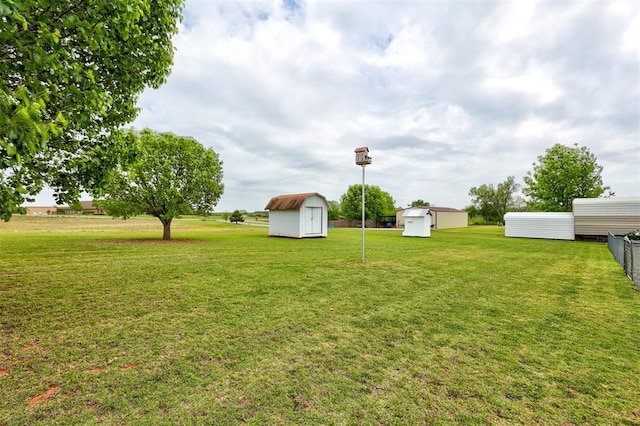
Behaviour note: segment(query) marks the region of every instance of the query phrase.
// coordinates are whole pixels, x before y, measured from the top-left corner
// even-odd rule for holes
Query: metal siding
[[[575,235],[605,236],[610,232],[615,235],[622,235],[635,230],[640,229],[640,218],[619,216],[575,216]]]
[[[574,218],[572,213],[539,212],[535,213],[527,212],[510,212],[504,215],[505,223],[505,237],[516,237],[550,239],[574,240]]]
[[[613,197],[611,198],[586,198],[574,199],[573,204],[573,212],[574,216],[623,216],[640,217],[640,197]]]
[[[431,213],[435,216],[436,229],[442,229],[455,228],[468,227],[468,212],[436,212]]]
[[[618,235],[627,233],[640,228],[640,197],[615,197],[611,198],[574,199],[573,203],[573,213],[575,217],[575,235],[605,236],[610,232]]]

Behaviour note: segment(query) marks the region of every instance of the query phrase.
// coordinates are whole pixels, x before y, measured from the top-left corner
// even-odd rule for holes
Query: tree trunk
[[[162,220],[163,228],[163,240],[170,240],[171,238],[171,221],[170,219],[168,220]]]

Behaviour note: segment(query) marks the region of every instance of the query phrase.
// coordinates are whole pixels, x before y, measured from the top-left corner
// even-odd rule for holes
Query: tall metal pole
[[[364,263],[365,257],[365,192],[365,167],[367,164],[371,164],[372,159],[368,155],[368,147],[360,147],[355,149],[356,159],[356,164],[362,166],[362,260]]]
[[[362,260],[364,263],[365,259],[365,165],[362,165]]]

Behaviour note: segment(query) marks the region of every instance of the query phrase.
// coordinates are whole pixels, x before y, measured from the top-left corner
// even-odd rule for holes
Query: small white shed
[[[328,215],[329,206],[325,197],[317,193],[303,193],[297,194],[280,195],[272,198],[264,209],[269,210],[269,236],[275,236],[297,238],[322,237],[327,237]]]
[[[431,221],[431,215],[429,209],[421,208],[410,208],[403,211],[404,227],[403,236],[430,237]]]
[[[546,239],[574,240],[574,218],[572,213],[568,212],[509,212],[504,215],[505,225],[505,237],[512,237],[537,238]]]

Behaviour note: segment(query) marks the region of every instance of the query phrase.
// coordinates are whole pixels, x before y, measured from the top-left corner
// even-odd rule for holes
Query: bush
[[[235,210],[231,215],[229,218],[230,223],[231,222],[235,222],[236,224],[239,222],[244,222],[244,218],[239,210]]]
[[[626,237],[631,240],[640,240],[640,229],[625,234]]]

